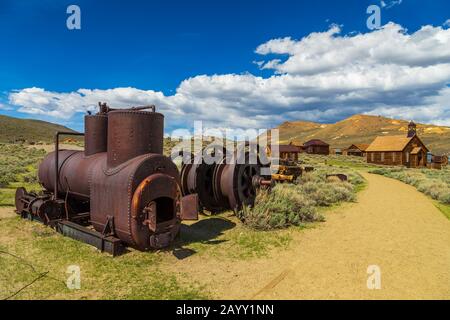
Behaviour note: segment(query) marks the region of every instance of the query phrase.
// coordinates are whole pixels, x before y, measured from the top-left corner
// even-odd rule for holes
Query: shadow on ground
[[[236,224],[228,220],[220,218],[210,218],[208,219],[204,219],[191,225],[181,225],[180,234],[174,245],[173,252],[174,256],[180,259],[186,258],[196,253],[195,250],[182,247],[194,243],[200,243],[208,245],[213,245],[222,243],[228,240],[219,240],[218,237],[222,235],[224,231],[234,228]]]

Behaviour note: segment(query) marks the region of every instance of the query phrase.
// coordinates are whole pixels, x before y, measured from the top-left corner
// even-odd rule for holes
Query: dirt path
[[[231,262],[193,256],[187,261],[173,261],[172,267],[202,284],[218,298],[233,299],[409,299],[450,299],[450,222],[425,196],[409,186],[397,181],[376,175],[363,173],[370,185],[360,194],[358,203],[346,205],[327,215],[327,221],[316,228],[295,234],[294,240],[289,249],[272,254],[270,258],[245,261]],[[381,290],[371,290],[367,289],[367,269],[369,265],[377,265],[381,272]]]
[[[10,207],[0,207],[0,219],[4,218],[8,218],[13,217],[15,216],[14,209],[16,208]]]

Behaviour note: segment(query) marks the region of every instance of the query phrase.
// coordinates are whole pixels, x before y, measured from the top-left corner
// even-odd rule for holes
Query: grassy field
[[[212,216],[201,216],[201,220],[191,223],[183,223],[180,234],[171,248],[156,252],[140,252],[132,249],[126,254],[120,257],[113,258],[87,245],[60,235],[39,223],[22,220],[13,214],[14,192],[17,186],[25,186],[29,189],[39,189],[36,179],[37,164],[46,152],[22,145],[5,145],[0,145],[1,163],[0,169],[5,177],[0,192],[1,205],[0,224],[0,298],[23,299],[197,299],[210,297],[209,289],[200,286],[187,277],[177,276],[166,267],[181,259],[187,259],[194,254],[207,261],[213,259],[221,261],[238,261],[260,259],[269,255],[272,251],[289,247],[294,233],[317,226],[323,219],[299,220],[295,223],[276,226],[265,231],[255,230],[254,225],[243,223],[231,211]],[[340,184],[330,180],[326,194],[314,193],[315,203],[308,202],[316,211],[317,217],[327,208],[332,208],[342,201],[354,201],[354,192],[360,188],[360,184],[349,185],[341,191],[348,195],[344,198],[336,198],[332,190],[336,191]],[[81,290],[69,290],[66,285],[67,269],[71,265],[78,265],[81,271]],[[321,177],[334,167],[321,163],[322,159],[318,157],[309,161],[315,163],[317,171],[308,178],[310,185],[327,183]],[[305,191],[296,186],[283,185],[279,188],[294,188],[286,194],[288,198]],[[345,172],[358,176],[348,167]],[[336,167],[333,169],[343,173],[344,169]],[[286,211],[281,214],[298,214]]]
[[[10,206],[14,205],[14,199],[15,189],[19,186],[25,186],[28,190],[39,189],[40,187],[37,181],[37,167],[40,160],[42,159],[46,152],[44,150],[19,144],[0,144],[0,206]]]
[[[188,277],[178,277],[166,270],[166,266],[173,263],[174,259],[187,259],[192,255],[199,255],[207,259],[219,259],[223,261],[231,261],[257,259],[270,253],[271,249],[288,247],[293,232],[299,232],[302,228],[296,228],[267,232],[259,232],[247,228],[228,212],[214,217],[204,217],[199,221],[182,226],[181,234],[171,248],[156,252],[140,252],[132,249],[123,256],[113,258],[87,245],[63,236],[38,223],[22,220],[18,217],[0,218],[0,298],[7,298],[40,276],[45,273],[43,277],[11,298],[16,299],[197,299],[210,297],[207,289],[189,281]],[[81,290],[70,290],[66,288],[67,268],[72,265],[80,266],[81,273]]]

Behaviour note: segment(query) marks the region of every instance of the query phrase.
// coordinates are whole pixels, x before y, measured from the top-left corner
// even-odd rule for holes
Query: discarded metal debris
[[[142,250],[156,249],[168,246],[179,231],[180,222],[183,217],[190,219],[196,219],[197,198],[193,196],[181,199],[179,171],[170,158],[163,156],[163,115],[155,112],[155,106],[136,107],[129,109],[113,110],[105,104],[100,104],[100,112],[95,115],[85,115],[85,151],[59,150],[59,136],[71,133],[58,132],[55,138],[55,152],[49,154],[40,165],[38,175],[44,190],[41,194],[29,193],[23,188],[18,188],[16,192],[16,212],[24,217],[36,219],[55,228],[64,234],[91,244],[113,254],[118,254],[120,245],[124,244]],[[85,228],[91,224],[95,230]]]
[[[277,172],[272,174],[272,180],[276,182],[287,182],[291,183],[295,182],[297,178],[301,176],[304,170],[296,162],[289,160],[284,160],[280,159],[279,161],[278,170]]]
[[[254,204],[257,189],[261,187],[267,187],[271,185],[270,177],[264,176],[261,169],[269,165],[263,165],[260,156],[258,146],[247,143],[231,153],[224,146],[205,148],[202,153],[195,156],[186,157],[189,159],[195,159],[198,161],[183,161],[181,172],[181,188],[184,196],[197,192],[201,207],[213,213],[225,210],[237,210],[244,206],[251,206]],[[216,159],[213,161],[208,161],[212,158]]]
[[[326,177],[327,179],[331,179],[336,178],[343,182],[347,181],[348,179],[347,175],[343,174],[327,174]]]

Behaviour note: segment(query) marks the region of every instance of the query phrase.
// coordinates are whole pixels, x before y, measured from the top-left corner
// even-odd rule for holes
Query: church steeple
[[[411,122],[408,125],[408,132],[407,136],[408,138],[412,137],[416,135],[416,125],[413,121],[409,121]]]

